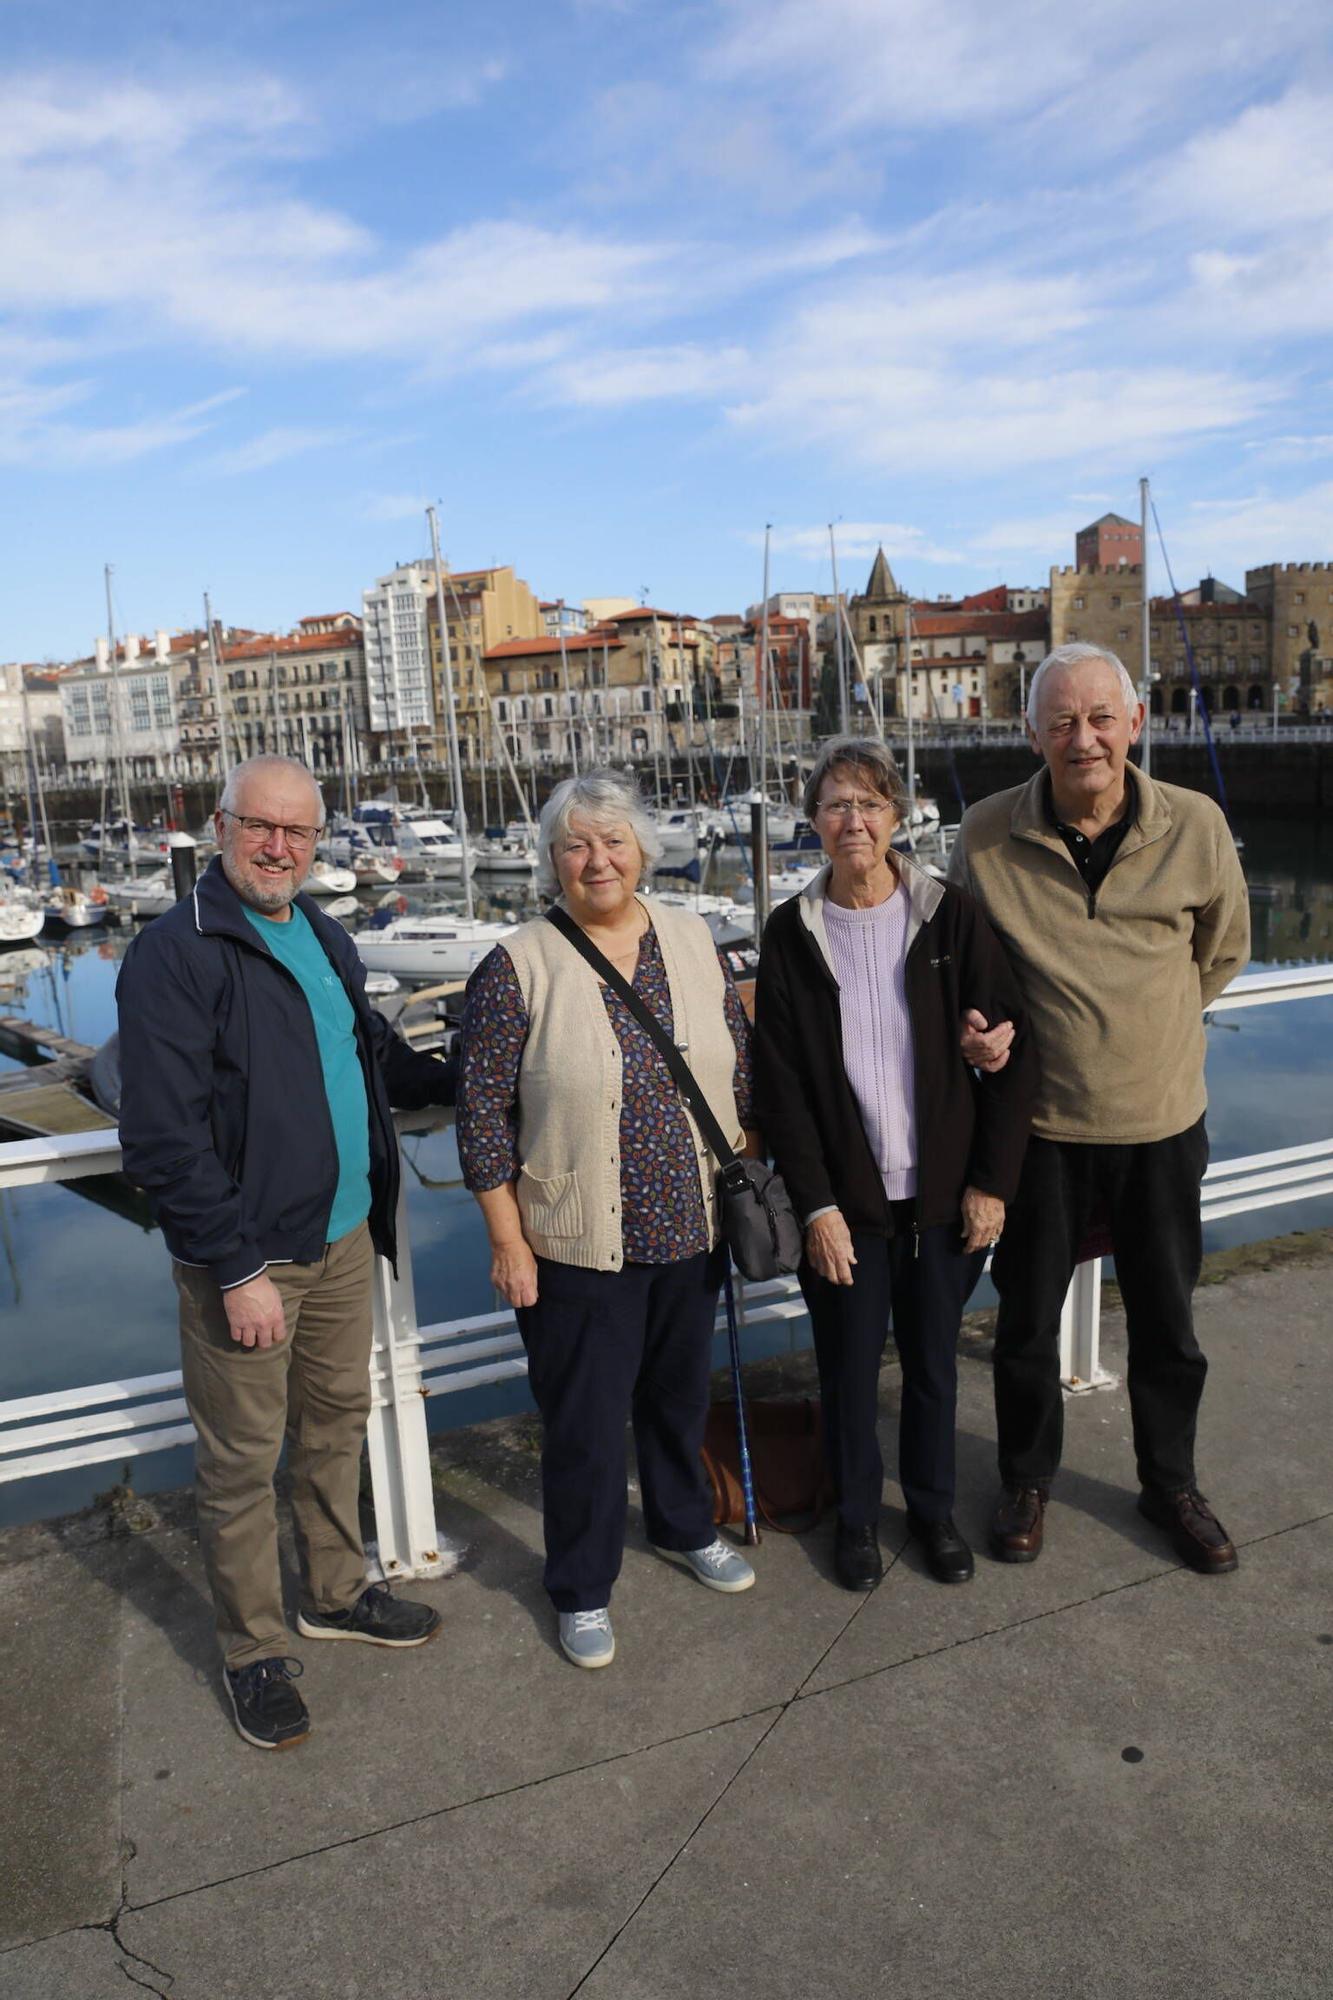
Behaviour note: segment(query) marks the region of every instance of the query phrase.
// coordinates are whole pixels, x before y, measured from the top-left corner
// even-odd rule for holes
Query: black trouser
[[[872,1525],[878,1518],[883,1488],[883,1463],[877,1435],[878,1377],[891,1316],[902,1369],[898,1475],[908,1509],[926,1522],[938,1522],[952,1514],[955,1484],[956,1347],[962,1311],[980,1275],[985,1252],[964,1253],[959,1222],[911,1233],[910,1225],[891,1238],[860,1231],[851,1233],[856,1260],[851,1287],[832,1285],[803,1262],[799,1279],[810,1312],[818,1367],[827,1453],[841,1520],[847,1526]]]
[[[994,1376],[1000,1475],[1005,1484],[1046,1486],[1060,1463],[1064,1417],[1058,1351],[1060,1315],[1081,1242],[1095,1216],[1109,1223],[1117,1277],[1125,1305],[1128,1342],[1128,1391],[1140,1484],[1172,1492],[1193,1485],[1196,1424],[1207,1364],[1194,1336],[1191,1297],[1201,1266],[1200,1184],[1209,1155],[1204,1120],[1166,1140],[1136,1145],[1084,1144],[1031,1139],[1016,1196],[991,1268],[1000,1299],[995,1345]]]
[[[543,1421],[542,1475],[546,1588],[558,1612],[606,1607],[621,1566],[627,1509],[624,1431],[627,1417],[632,1421],[646,1530],[653,1545],[678,1550],[702,1548],[714,1538],[711,1498],[700,1460],[709,1397],[712,1339],[722,1267],[718,1256],[701,1253],[676,1263],[625,1266],[618,1272],[597,1272],[538,1258],[538,1303],[515,1313],[528,1357],[530,1385]]]

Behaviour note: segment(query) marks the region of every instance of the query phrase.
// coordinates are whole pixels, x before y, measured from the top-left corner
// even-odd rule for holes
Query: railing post
[[[1060,1371],[1063,1388],[1067,1394],[1081,1393],[1093,1389],[1113,1386],[1118,1379],[1101,1367],[1099,1356],[1101,1291],[1101,1259],[1094,1258],[1077,1265],[1062,1307],[1060,1326]]]
[[[462,1550],[437,1530],[413,1279],[406,1187],[400,1187],[397,1220],[399,1275],[396,1280],[386,1259],[376,1256],[373,1286],[372,1403],[368,1427],[368,1444],[377,1539],[366,1555],[385,1578],[438,1578],[452,1573],[459,1566]]]

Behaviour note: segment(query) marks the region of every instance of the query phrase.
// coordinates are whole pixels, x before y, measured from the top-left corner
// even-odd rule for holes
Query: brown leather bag
[[[820,1405],[817,1399],[746,1399],[746,1415],[756,1510],[767,1526],[782,1533],[801,1533],[814,1526],[832,1502],[832,1489],[825,1463]],[[742,1525],[745,1518],[733,1402],[722,1402],[710,1406],[701,1457],[713,1496],[714,1520],[717,1525]]]

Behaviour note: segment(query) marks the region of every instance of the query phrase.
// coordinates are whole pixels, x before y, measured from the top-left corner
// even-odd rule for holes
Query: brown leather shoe
[[[1042,1550],[1044,1514],[1048,1499],[1045,1490],[1035,1486],[1006,1486],[994,1511],[990,1525],[990,1543],[992,1554],[1001,1561],[1023,1563],[1036,1560]]]
[[[1139,1512],[1147,1519],[1164,1530],[1181,1560],[1196,1571],[1211,1575],[1227,1573],[1238,1569],[1238,1555],[1225,1530],[1206,1500],[1194,1486],[1172,1494],[1148,1487],[1142,1490],[1137,1503]]]

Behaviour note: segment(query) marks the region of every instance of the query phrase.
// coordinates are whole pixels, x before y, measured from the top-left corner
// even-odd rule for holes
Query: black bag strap
[[[565,910],[555,904],[545,912],[546,919],[577,950],[610,989],[615,992],[660,1051],[677,1086],[693,1114],[705,1140],[717,1159],[724,1177],[732,1170],[744,1181],[744,1169],[738,1155],[734,1152],[695,1078],[673,1040],[639,996],[582,929]]]

